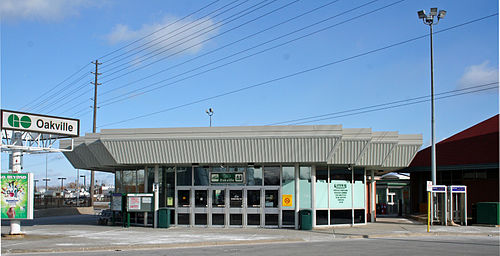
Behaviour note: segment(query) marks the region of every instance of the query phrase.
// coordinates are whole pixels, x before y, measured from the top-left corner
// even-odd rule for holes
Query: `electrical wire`
[[[236,14],[239,14],[245,11],[251,10],[241,15],[227,22],[218,25],[200,34],[193,38],[191,38],[187,41],[183,42],[184,43],[208,33],[222,26],[234,21],[262,8],[278,0],[272,0],[272,1],[261,6],[259,6],[262,3],[269,0],[264,0],[253,6],[242,11]],[[150,66],[156,63],[165,59],[164,57],[159,59],[145,65],[132,70],[120,75],[110,78],[107,80],[103,81],[103,83],[108,83],[119,78]],[[242,26],[250,22],[246,22],[232,29],[216,35],[207,39],[203,40],[203,42],[214,39],[215,38],[221,36],[226,33]],[[171,49],[180,45],[181,44],[171,47],[153,55],[153,56],[148,57],[149,60]],[[113,75],[130,68],[131,66],[126,67],[110,73],[109,76]],[[252,10],[256,5],[258,7]],[[300,0],[295,0],[294,3]],[[230,17],[235,16],[234,14]],[[291,4],[287,4],[287,6]]]
[[[82,67],[78,70],[50,89],[46,91],[33,100],[30,101],[19,109],[23,110],[28,109],[29,106],[31,106],[31,104],[35,104],[35,103],[53,90],[54,90],[63,84],[74,76],[78,74],[87,67],[91,63],[88,63]]]
[[[382,110],[395,107],[399,107],[421,103],[430,101],[431,95],[422,96],[406,99],[368,106],[347,110],[330,113],[319,115],[284,121],[268,124],[268,126],[290,124],[294,125],[314,122],[326,120],[345,116],[350,115],[365,113],[369,112]],[[498,81],[490,83],[478,85],[460,89],[452,90],[435,94],[436,99],[442,99],[472,93],[498,88]],[[451,94],[453,95],[446,95]],[[356,113],[349,113],[354,112]]]
[[[176,20],[176,21],[161,28],[147,35],[133,41],[126,45],[119,48],[100,57],[97,59],[103,59],[106,57],[126,48],[133,44],[153,35],[154,34],[159,32],[189,17],[199,12],[220,1],[221,0],[216,0],[195,11],[187,15],[180,19]]]
[[[122,54],[117,56],[118,57],[122,56],[126,54],[134,51],[144,46],[149,45],[149,46],[133,53],[118,60],[112,61],[114,62],[108,63],[112,60],[117,58],[115,57],[107,61],[107,66],[102,70],[108,72],[113,70],[121,66],[119,65],[108,70],[105,69],[111,67],[115,64],[135,55],[150,48],[160,44],[161,43],[176,36],[202,24],[210,20],[205,18],[209,17],[213,19],[220,15],[221,15],[245,3],[250,0],[247,0],[220,13],[214,16],[209,16],[221,10],[234,3],[240,0],[236,0],[232,2],[219,8],[191,22],[187,23],[180,27],[169,32],[141,45],[130,50]],[[152,44],[155,41],[159,40],[190,25],[194,25],[190,27],[159,42]],[[195,22],[201,21],[199,24]]]
[[[243,91],[262,86],[270,84],[275,82],[293,77],[313,71],[321,69],[340,63],[374,53],[391,48],[427,37],[430,35],[425,35],[395,43],[390,45],[366,52],[342,59],[324,64],[311,68],[276,78],[259,83],[237,89],[197,100],[187,103],[153,112],[126,119],[121,121],[110,123],[100,126],[101,127],[107,126],[111,125],[130,121],[154,115],[187,106],[233,94]],[[496,16],[499,14],[497,13],[489,15],[460,24],[434,32],[434,34],[440,33],[446,31],[476,22],[491,17]]]
[[[101,96],[117,90],[122,89],[128,86],[152,77],[172,69],[183,65],[190,62],[218,51],[245,40],[257,35],[265,32],[294,20],[308,14],[314,12],[334,3],[338,2],[340,0],[335,0],[313,9],[296,16],[267,28],[259,31],[222,46],[215,49],[192,58],[180,63],[147,76],[134,81],[130,82],[118,87],[101,93],[99,96]],[[142,87],[143,89],[158,83],[155,83],[148,86]],[[170,79],[166,79],[159,82],[164,82]],[[219,61],[225,59],[225,58],[219,59]],[[212,64],[212,62],[206,65]],[[375,1],[369,2],[371,3]]]

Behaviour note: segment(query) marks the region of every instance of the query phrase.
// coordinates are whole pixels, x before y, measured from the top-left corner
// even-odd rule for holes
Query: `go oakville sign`
[[[2,121],[1,126],[2,129],[11,130],[26,131],[67,136],[70,137],[79,137],[79,128],[80,122],[78,119],[74,119],[51,116],[42,115],[20,112],[5,110],[1,110]]]

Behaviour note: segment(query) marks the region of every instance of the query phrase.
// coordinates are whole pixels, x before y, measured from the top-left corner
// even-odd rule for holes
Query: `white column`
[[[352,166],[350,166],[351,172],[351,209],[352,217],[351,215],[352,221],[351,225],[353,226],[354,224],[354,167]]]
[[[311,202],[312,220],[312,226],[313,228],[316,227],[316,212],[315,197],[316,199],[315,193],[316,175],[316,165],[312,165],[311,168]]]
[[[370,196],[371,194],[370,204],[371,204],[370,208],[371,212],[371,222],[374,223],[375,221],[376,206],[375,202],[376,198],[376,191],[375,187],[376,183],[375,179],[374,170],[371,170],[371,191]]]
[[[295,199],[294,197],[295,205],[295,229],[299,229],[299,208],[300,204],[299,199],[300,192],[299,181],[299,168],[300,168],[298,164],[296,164],[295,167]]]
[[[22,150],[13,150],[11,154],[12,160],[12,173],[20,173],[22,169],[21,161],[22,157]],[[9,234],[12,235],[18,235],[22,234],[21,229],[21,224],[20,220],[16,220],[14,219],[10,221],[10,230]],[[13,137],[14,141],[15,140],[14,144],[19,146],[20,144],[22,147],[22,142],[21,133],[19,132],[14,132]]]
[[[145,193],[148,189],[148,169],[146,165],[144,168],[144,191]],[[143,222],[144,226],[147,226],[148,216],[148,212],[145,212],[144,214],[144,218]],[[154,227],[154,224],[153,225]]]
[[[160,188],[158,180],[159,180],[159,166],[157,165],[155,165],[154,170],[154,183],[153,187],[154,195],[154,211],[153,222],[154,228],[157,228],[158,224],[158,219],[159,199],[159,188]]]

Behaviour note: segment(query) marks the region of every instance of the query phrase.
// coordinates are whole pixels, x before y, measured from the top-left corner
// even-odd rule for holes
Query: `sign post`
[[[71,151],[73,149],[61,149],[53,147],[59,138],[65,138],[78,137],[80,124],[78,119],[66,118],[6,110],[2,109],[0,112],[0,116],[2,135],[1,150],[10,152],[11,165],[9,173],[2,174],[1,187],[2,185],[1,204],[2,208],[1,219],[10,219],[10,235],[22,235],[21,228],[20,219],[33,219],[33,200],[34,202],[33,174],[29,173],[21,173],[22,167],[22,155],[26,153],[41,153]]]

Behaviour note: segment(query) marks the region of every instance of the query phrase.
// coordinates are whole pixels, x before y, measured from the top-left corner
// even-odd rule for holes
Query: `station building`
[[[315,125],[311,126],[272,126],[177,128],[106,129],[98,133],[87,134],[74,140],[74,151],[63,153],[75,168],[115,173],[116,191],[122,193],[152,193],[153,183],[159,183],[159,207],[171,209],[171,224],[181,226],[229,227],[278,227],[299,228],[299,210],[310,210],[313,227],[336,225],[353,225],[364,224],[375,216],[375,187],[370,185],[375,176],[401,169],[408,166],[422,144],[422,135],[403,135],[393,131],[375,132],[368,128],[354,129],[345,129],[340,125]],[[62,141],[59,147],[66,148],[71,147],[71,141]]]

